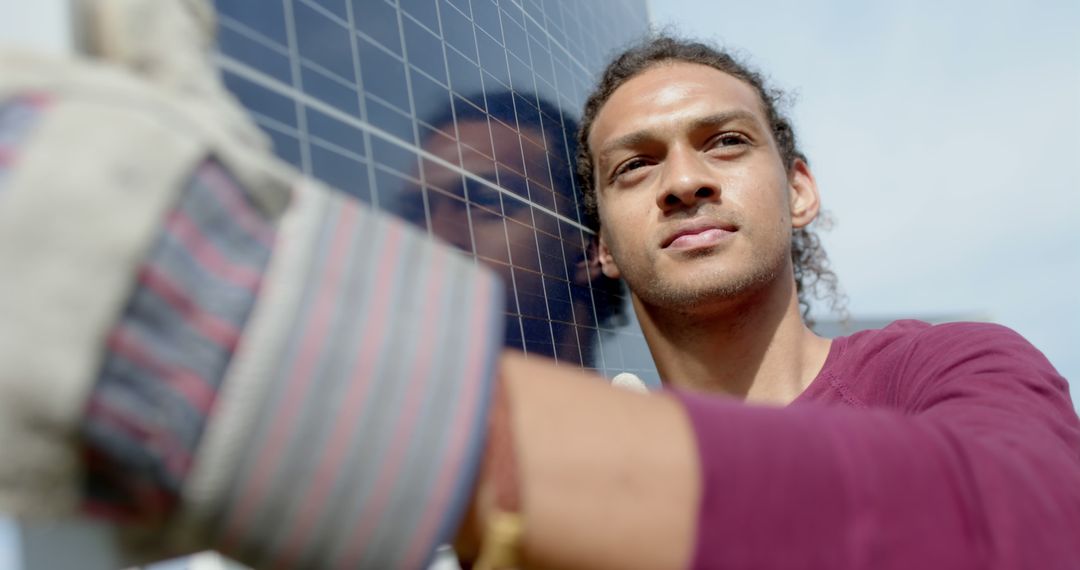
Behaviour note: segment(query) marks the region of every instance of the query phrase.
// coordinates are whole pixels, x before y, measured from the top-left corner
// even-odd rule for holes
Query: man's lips
[[[714,245],[737,230],[734,226],[714,222],[689,224],[677,229],[666,237],[661,243],[661,249],[690,249]]]

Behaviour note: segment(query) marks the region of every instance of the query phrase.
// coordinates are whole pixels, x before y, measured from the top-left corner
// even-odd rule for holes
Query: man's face
[[[817,191],[806,165],[799,162],[789,178],[768,125],[762,103],[753,88],[732,76],[703,65],[678,62],[658,64],[621,85],[599,111],[588,138],[593,157],[600,223],[601,262],[608,277],[624,278],[636,299],[648,305],[689,311],[704,302],[739,299],[774,283],[791,283],[790,241],[792,228],[807,225],[817,213]]]

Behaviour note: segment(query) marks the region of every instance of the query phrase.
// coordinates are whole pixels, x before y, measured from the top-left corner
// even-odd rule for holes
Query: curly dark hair
[[[709,66],[736,78],[751,86],[759,96],[782,160],[789,171],[797,160],[808,161],[798,147],[791,121],[779,110],[786,94],[767,85],[764,77],[729,53],[705,43],[685,40],[661,33],[652,35],[618,55],[605,69],[597,86],[587,99],[577,136],[576,173],[583,198],[586,225],[598,233],[600,225],[598,213],[592,153],[588,143],[588,136],[597,115],[616,90],[630,79],[655,66],[667,62],[685,62]],[[839,290],[838,279],[830,267],[829,260],[817,234],[807,227],[792,230],[791,250],[797,293],[803,317],[809,321],[810,295],[819,299],[828,299],[832,311],[843,312],[844,298]]]

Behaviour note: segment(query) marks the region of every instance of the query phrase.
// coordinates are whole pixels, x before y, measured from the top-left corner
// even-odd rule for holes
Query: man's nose
[[[718,199],[720,195],[720,186],[719,181],[706,162],[706,157],[695,149],[683,148],[673,148],[668,154],[663,165],[663,173],[657,196],[657,203],[662,212],[692,206],[701,201]]]

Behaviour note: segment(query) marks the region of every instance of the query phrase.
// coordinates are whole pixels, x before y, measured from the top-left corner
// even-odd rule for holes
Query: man
[[[524,559],[538,566],[750,568],[1072,568],[1080,558],[1080,428],[1065,382],[1039,352],[1010,330],[992,324],[958,323],[935,326],[911,320],[829,341],[812,334],[799,308],[818,280],[834,283],[807,228],[819,213],[819,191],[789,125],[760,76],[713,47],[662,36],[650,39],[613,59],[586,104],[579,137],[579,180],[600,241],[600,260],[606,276],[624,279],[662,379],[675,393],[696,442],[687,460],[684,433],[669,411],[641,403],[637,446],[608,433],[607,447],[633,454],[633,462],[620,463],[619,452],[585,461],[572,450],[554,451],[529,427],[544,399],[538,387],[506,377],[519,419],[517,445],[525,506]],[[589,400],[592,413],[613,424],[630,403],[598,396]],[[667,483],[663,490],[629,477],[631,465]],[[570,409],[555,430],[569,424],[585,433],[594,423],[576,416]],[[587,399],[583,386],[566,383],[562,402]],[[499,485],[496,468],[487,468],[480,489]],[[550,437],[566,442],[567,431]],[[656,439],[669,441],[667,454]]]
[[[694,567],[948,568],[963,567],[1071,567],[1080,557],[1080,430],[1065,383],[1040,353],[1013,332],[995,325],[964,323],[934,326],[910,320],[833,341],[813,335],[798,310],[821,267],[806,229],[819,213],[819,194],[809,166],[797,146],[793,131],[761,77],[724,53],[702,44],[658,36],[624,52],[609,65],[586,105],[579,138],[579,175],[600,239],[600,259],[606,276],[625,279],[640,323],[665,384],[688,391],[681,396],[696,434],[703,489],[691,562]],[[723,393],[751,402],[790,406],[786,409],[740,405],[688,392]]]

